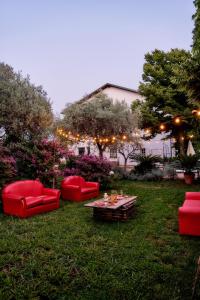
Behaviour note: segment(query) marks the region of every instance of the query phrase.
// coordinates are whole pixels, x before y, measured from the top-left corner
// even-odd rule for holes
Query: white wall
[[[138,99],[142,101],[143,97],[138,93],[133,92],[124,90],[114,87],[107,87],[107,88],[103,90],[103,93],[114,100],[122,101],[125,100],[128,105],[128,106],[132,106],[131,105],[134,100],[138,100]]]

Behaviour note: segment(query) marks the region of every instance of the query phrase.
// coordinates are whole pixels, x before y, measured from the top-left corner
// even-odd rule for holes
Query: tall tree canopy
[[[45,131],[52,124],[53,116],[51,108],[51,104],[46,93],[41,86],[36,86],[30,83],[29,77],[24,78],[20,73],[16,73],[11,66],[1,63],[0,64],[0,135],[4,138],[7,143],[11,142],[19,142],[23,140],[32,140],[43,135]]]
[[[190,101],[191,102],[195,105],[197,109],[200,109],[200,0],[194,0],[193,2],[195,6],[196,10],[192,18],[193,18],[194,22],[193,37],[192,52],[192,56],[190,60],[185,62],[185,70],[187,73],[187,79],[184,84],[187,88],[188,94]]]
[[[134,103],[132,107],[134,112],[139,105],[143,116],[142,121],[142,129],[149,129],[150,135],[148,136],[152,137],[165,130],[168,138],[172,137],[176,139],[176,148],[182,153],[184,153],[187,143],[186,143],[189,136],[199,136],[199,128],[197,120],[192,114],[192,110],[196,107],[193,103],[189,103],[186,88],[182,85],[182,81],[185,80],[185,74],[183,71],[183,64],[191,58],[191,53],[184,50],[174,49],[168,52],[155,49],[152,53],[147,53],[145,56],[146,61],[144,65],[143,76],[143,83],[140,84],[139,89],[141,93],[145,98],[145,102],[141,103]]]
[[[99,153],[101,157],[107,146],[116,142],[115,137],[118,136],[124,137],[125,140],[130,139],[132,131],[137,127],[138,121],[138,117],[137,113],[133,114],[130,109],[125,102],[115,102],[104,94],[100,93],[90,100],[82,103],[78,103],[72,104],[64,109],[62,113],[64,117],[60,122],[60,126],[66,130],[71,131],[81,136],[85,135],[85,136],[93,138],[93,142],[98,146]]]
[[[200,59],[200,0],[194,0],[193,2],[196,9],[196,10],[193,16],[192,17],[194,21],[193,38],[192,51],[195,57],[197,57],[197,55]]]

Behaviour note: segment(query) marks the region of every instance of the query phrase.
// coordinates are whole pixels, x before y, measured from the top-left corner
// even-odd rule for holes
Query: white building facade
[[[89,101],[96,95],[101,92],[105,94],[114,101],[124,101],[128,104],[129,108],[133,102],[137,100],[144,101],[144,98],[140,95],[138,91],[131,89],[108,83],[107,83],[88,95],[82,98],[79,102]],[[156,137],[148,141],[142,140],[141,148],[139,151],[144,154],[148,154],[159,155],[162,157],[170,157],[173,155],[172,150],[172,145],[170,140],[163,140],[165,134],[158,134]],[[73,146],[73,150],[76,155],[87,154],[99,155],[97,147],[89,141],[85,142],[85,143],[81,142]],[[111,149],[107,148],[103,155],[115,165],[124,166],[124,160],[123,156],[119,153],[115,147],[112,147]],[[126,166],[131,166],[135,164],[129,159]]]

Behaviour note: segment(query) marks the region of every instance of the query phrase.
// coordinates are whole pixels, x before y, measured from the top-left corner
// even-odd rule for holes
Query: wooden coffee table
[[[117,203],[113,204],[106,203],[103,198],[84,205],[86,207],[94,208],[93,209],[93,215],[95,219],[97,219],[109,221],[125,221],[132,217],[134,212],[134,207],[136,202],[137,196],[124,196],[124,197],[117,201]]]

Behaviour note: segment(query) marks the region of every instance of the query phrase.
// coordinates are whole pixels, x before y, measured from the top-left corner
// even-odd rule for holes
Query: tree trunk
[[[184,140],[180,139],[179,148],[180,146],[179,150],[180,148],[180,155],[184,156],[185,154],[185,146],[184,148],[185,144],[184,146]]]
[[[128,156],[127,159],[125,156],[124,158],[124,169],[126,172],[127,166]]]
[[[99,157],[102,158],[103,158],[103,154],[104,150],[101,144],[97,143],[97,145],[99,152]]]

